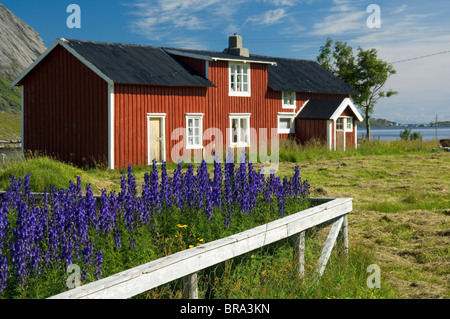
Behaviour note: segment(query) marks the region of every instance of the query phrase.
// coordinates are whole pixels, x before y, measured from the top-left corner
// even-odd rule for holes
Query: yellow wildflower
[[[187,225],[185,225],[177,224],[177,227],[182,228],[187,228]]]
[[[189,245],[189,248],[193,248],[194,246],[193,245]]]

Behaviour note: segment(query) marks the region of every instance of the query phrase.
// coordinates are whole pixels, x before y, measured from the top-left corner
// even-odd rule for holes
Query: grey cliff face
[[[37,57],[46,50],[46,48],[42,39],[36,31],[16,16],[4,6],[0,3],[0,75],[9,75],[10,78],[17,76],[21,73],[36,60]]]

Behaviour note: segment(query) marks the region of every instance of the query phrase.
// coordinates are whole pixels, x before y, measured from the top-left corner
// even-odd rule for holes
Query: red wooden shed
[[[323,109],[325,104],[316,104],[316,100],[337,100],[343,102],[335,107],[341,113],[325,119],[332,139],[339,135],[340,118],[361,118],[348,97],[357,92],[314,61],[251,55],[243,48],[241,36],[235,35],[229,38],[229,46],[222,52],[157,47],[128,44],[59,39],[11,84],[22,86],[22,143],[24,150],[42,152],[79,165],[105,163],[111,168],[123,168],[129,165],[148,165],[155,159],[159,161],[176,161],[182,158],[186,160],[191,152],[201,157],[209,156],[214,150],[220,151],[229,146],[249,148],[262,142],[261,135],[268,142],[273,138],[282,139],[295,134],[301,141],[316,134],[308,129],[316,119],[305,118],[307,108],[315,106]],[[355,142],[350,137],[343,142],[347,145]]]

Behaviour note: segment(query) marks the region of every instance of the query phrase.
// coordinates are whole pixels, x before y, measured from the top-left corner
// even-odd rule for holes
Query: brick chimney
[[[224,52],[230,54],[245,57],[249,57],[249,50],[245,48],[242,48],[242,37],[235,33],[235,34],[229,37],[229,47],[224,50]]]

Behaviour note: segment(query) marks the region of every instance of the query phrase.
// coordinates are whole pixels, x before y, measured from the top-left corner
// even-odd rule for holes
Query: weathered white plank
[[[333,224],[330,230],[325,244],[322,250],[321,256],[319,258],[315,271],[316,279],[322,276],[334,245],[340,230],[343,223],[343,217],[341,217],[335,222]]]
[[[211,266],[296,234],[327,221],[348,214],[352,209],[352,198],[338,198],[267,224],[221,239],[162,258],[136,267],[57,295],[50,298],[128,298],[161,285],[197,272]]]

